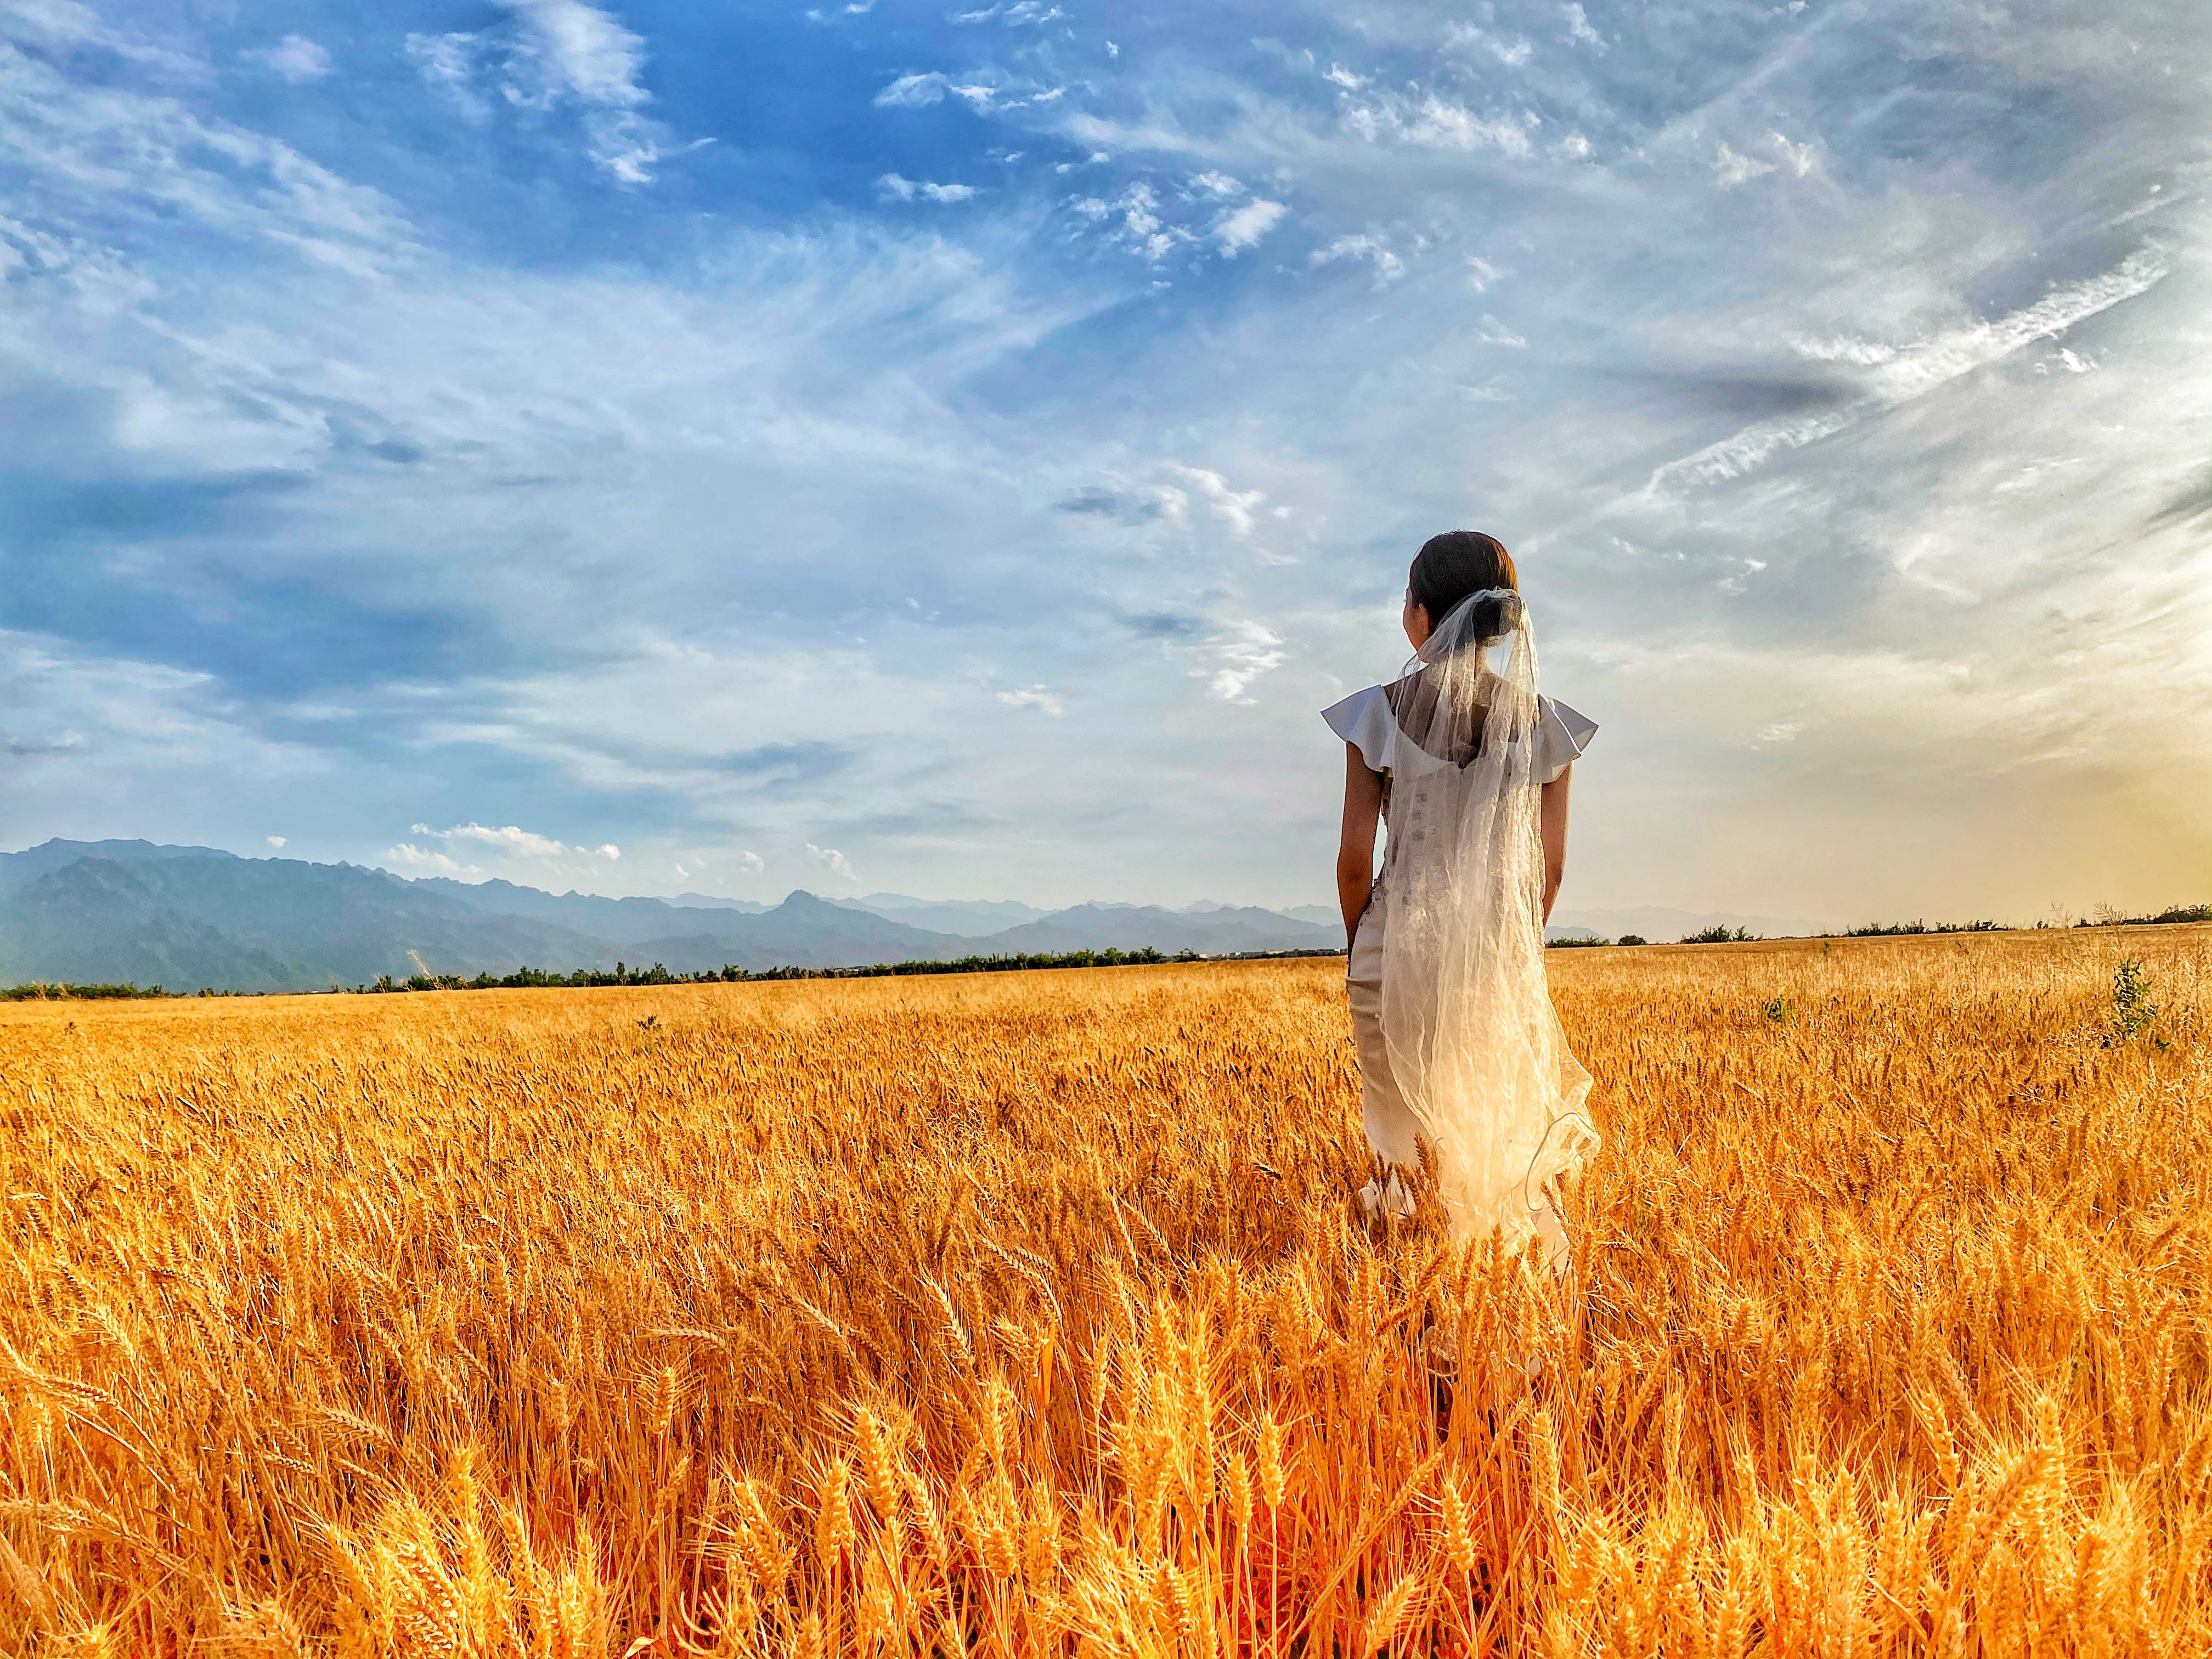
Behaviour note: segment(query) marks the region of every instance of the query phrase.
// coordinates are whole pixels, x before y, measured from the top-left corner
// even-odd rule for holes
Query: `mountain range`
[[[0,858],[0,982],[123,982],[256,991],[311,990],[371,982],[384,975],[507,973],[526,965],[559,971],[659,963],[675,973],[721,968],[821,967],[1112,948],[1219,955],[1339,947],[1341,927],[1252,907],[1088,904],[1048,912],[1014,902],[927,901],[888,893],[836,901],[796,890],[775,906],[689,894],[675,901],[550,893],[498,879],[471,884],[441,878],[410,880],[379,870],[125,841],[54,842]]]
[[[306,990],[368,983],[383,975],[504,974],[526,965],[560,972],[659,963],[679,974],[733,964],[751,970],[1110,949],[1224,956],[1266,951],[1340,949],[1342,927],[1334,908],[1309,904],[1282,911],[1201,902],[1179,908],[1100,902],[1049,911],[1014,901],[939,901],[889,892],[832,899],[796,890],[776,904],[689,893],[671,900],[555,894],[498,879],[472,884],[440,877],[410,880],[376,868],[243,857],[217,849],[129,841],[56,841],[0,857],[0,983],[135,981],[176,989]],[[1772,937],[1818,931],[1808,922],[1645,907],[1616,911],[1559,912],[1548,933],[1554,938],[1615,938],[1629,933],[1662,942],[1719,924]]]

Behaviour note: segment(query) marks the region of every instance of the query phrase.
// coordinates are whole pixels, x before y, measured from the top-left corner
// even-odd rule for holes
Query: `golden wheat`
[[[0,1652],[96,1654],[913,1654],[2190,1655],[2212,1651],[2212,1325],[2208,1325],[2206,931],[2176,929],[1559,954],[1553,981],[1607,1144],[1565,1201],[1577,1248],[1567,1286],[1492,1244],[1452,1250],[1433,1210],[1372,1236],[1352,1218],[1365,1164],[1338,968],[1313,962],[917,980],[0,1009]],[[2164,1011],[2147,1034],[2114,1025],[2111,974],[2135,955]]]

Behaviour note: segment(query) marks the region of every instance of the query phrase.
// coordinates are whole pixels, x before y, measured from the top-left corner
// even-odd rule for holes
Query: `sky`
[[[1344,753],[1316,711],[1401,669],[1406,562],[1437,530],[1489,530],[1519,559],[1547,689],[1601,724],[1575,775],[1566,908],[1657,903],[1833,920],[2040,916],[2212,897],[2212,14],[2192,0],[1241,3],[0,3],[0,846],[114,835],[588,891],[1304,903],[1329,898]]]

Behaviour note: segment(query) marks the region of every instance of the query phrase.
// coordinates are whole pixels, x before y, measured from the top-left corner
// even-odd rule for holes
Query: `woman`
[[[1365,689],[1322,712],[1346,747],[1346,783],[1337,879],[1349,943],[1348,988],[1363,1078],[1363,1122],[1379,1170],[1360,1194],[1367,1214],[1410,1215],[1413,1206],[1401,1172],[1418,1164],[1417,1139],[1429,1143],[1453,1235],[1463,1238],[1501,1227],[1510,1243],[1536,1231],[1555,1272],[1565,1267],[1567,1236],[1547,1195],[1547,1184],[1598,1141],[1583,1107],[1590,1078],[1569,1051],[1546,984],[1542,934],[1564,871],[1570,769],[1597,728],[1573,709],[1537,694],[1534,647],[1512,560],[1493,537],[1457,531],[1430,539],[1411,564],[1402,623],[1417,654],[1400,680]],[[1373,873],[1377,817],[1390,829],[1382,873]]]

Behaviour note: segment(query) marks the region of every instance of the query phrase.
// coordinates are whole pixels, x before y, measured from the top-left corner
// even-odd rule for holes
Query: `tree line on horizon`
[[[29,983],[0,988],[0,1001],[143,1000],[276,994],[368,994],[435,991],[536,988],[574,988],[860,978],[1305,957],[1344,955],[1342,949],[1256,951],[1209,957],[1188,948],[1170,956],[1147,946],[1128,951],[1110,948],[1065,952],[1000,955],[822,968],[781,966],[753,971],[734,964],[693,972],[672,972],[657,962],[650,969],[633,969],[619,960],[613,970],[575,969],[565,974],[524,966],[507,975],[479,974],[471,977],[424,973],[316,993],[234,992],[204,987],[197,993],[168,991],[162,985]],[[2155,914],[2127,915],[2109,906],[2069,924],[2038,921],[2027,931],[2212,922],[2212,903],[2172,905]],[[1902,923],[1875,923],[1804,937],[1820,939],[1930,936],[2009,931],[1994,921],[1930,924],[1918,920]],[[1684,936],[1678,943],[1688,945],[1763,942],[1763,937],[1740,927],[1717,926]],[[1635,947],[1650,943],[1632,933],[1613,939],[1576,937],[1547,941],[1547,948]]]
[[[1019,953],[831,967],[780,966],[755,971],[734,964],[693,972],[672,972],[659,963],[638,969],[619,961],[612,970],[578,969],[566,973],[524,966],[509,974],[467,976],[421,973],[400,980],[389,975],[350,988],[334,986],[321,993],[237,992],[203,987],[196,994],[155,985],[37,983],[0,988],[0,1001],[52,1000],[138,1000],[300,994],[369,994],[491,989],[609,988],[841,979],[1297,958],[1344,954],[1340,950],[1285,950],[1206,957],[1189,948],[1170,956],[1149,946],[1127,951],[1111,947],[1058,953]]]

